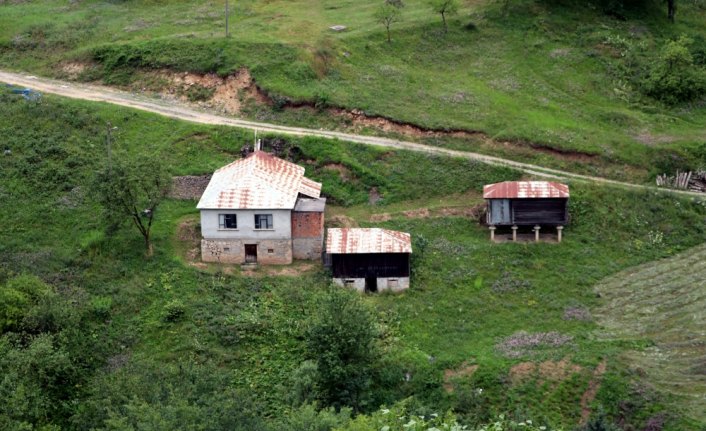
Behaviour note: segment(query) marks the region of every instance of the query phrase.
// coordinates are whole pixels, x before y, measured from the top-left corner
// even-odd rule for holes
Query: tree
[[[401,9],[403,6],[402,0],[384,0],[376,12],[375,16],[376,20],[385,26],[387,35],[387,42],[390,43],[391,39],[390,29],[392,24],[401,20]]]
[[[668,18],[671,22],[675,22],[676,6],[676,0],[667,0],[668,14]]]
[[[703,96],[706,91],[706,74],[700,66],[694,64],[694,60],[689,48],[693,41],[685,36],[681,36],[679,39],[667,42],[653,62],[646,76],[641,83],[641,89],[645,94],[669,104],[676,104],[693,100]]]
[[[155,159],[144,159],[136,162],[130,162],[126,160],[116,160],[110,163],[97,174],[94,187],[99,203],[103,206],[106,213],[106,219],[116,225],[128,218],[130,219],[143,236],[148,256],[152,254],[152,245],[150,239],[151,230],[156,209],[168,192],[171,184],[171,179],[167,171],[160,162]]]
[[[444,27],[444,33],[448,33],[448,27],[446,19],[446,16],[457,13],[458,9],[458,0],[430,0],[429,3],[434,12],[438,13],[441,15]]]
[[[317,308],[318,313],[307,332],[306,342],[309,355],[316,362],[318,371],[317,384],[321,401],[337,408],[348,406],[358,410],[366,404],[366,392],[371,383],[373,370],[378,358],[376,341],[378,334],[373,317],[357,293],[333,285]]]

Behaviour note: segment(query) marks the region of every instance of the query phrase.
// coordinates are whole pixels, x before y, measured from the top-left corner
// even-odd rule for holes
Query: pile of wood
[[[689,190],[699,192],[706,192],[706,171],[686,172],[679,172],[678,170],[675,176],[669,176],[665,174],[657,176],[656,181],[657,186],[679,189]]]

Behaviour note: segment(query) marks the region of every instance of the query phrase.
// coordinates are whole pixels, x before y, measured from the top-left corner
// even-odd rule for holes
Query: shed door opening
[[[375,277],[366,277],[365,280],[365,288],[366,292],[377,292],[377,278]]]
[[[510,224],[512,223],[510,207],[510,203],[509,199],[495,199],[491,201],[491,217],[490,224],[494,225],[497,224]]]
[[[257,245],[255,244],[246,244],[245,247],[245,262],[248,263],[256,263],[257,261]]]

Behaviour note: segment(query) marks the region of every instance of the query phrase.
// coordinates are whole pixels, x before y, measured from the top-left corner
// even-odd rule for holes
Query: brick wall
[[[292,238],[293,258],[298,259],[317,260],[321,258],[321,254],[323,250],[324,220],[324,213],[320,212],[292,212]]]

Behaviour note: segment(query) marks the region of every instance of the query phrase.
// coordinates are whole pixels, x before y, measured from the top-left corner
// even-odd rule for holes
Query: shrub
[[[641,81],[640,86],[643,92],[647,95],[668,104],[674,104],[691,101],[706,94],[706,71],[694,63],[694,58],[688,47],[693,43],[691,39],[683,36],[678,39],[667,43],[650,67],[646,77]]]
[[[0,288],[0,332],[4,332],[8,330],[17,329],[23,318],[28,314],[29,310],[43,298],[52,293],[50,287],[36,277],[28,275],[21,275],[10,280],[4,287]]]
[[[175,322],[181,320],[185,314],[186,308],[182,301],[178,299],[174,299],[166,304],[164,307],[164,313],[163,320],[166,322]]]
[[[97,316],[101,318],[105,318],[109,317],[112,306],[112,298],[105,296],[96,296],[91,301],[91,306],[93,313]]]
[[[306,341],[309,357],[315,361],[318,369],[317,384],[320,390],[319,398],[325,404],[340,408],[347,405],[358,411],[367,404],[373,371],[378,358],[378,350],[375,342],[378,336],[372,314],[361,300],[357,293],[336,286],[332,286],[317,308],[319,313],[314,319],[306,335]]]

